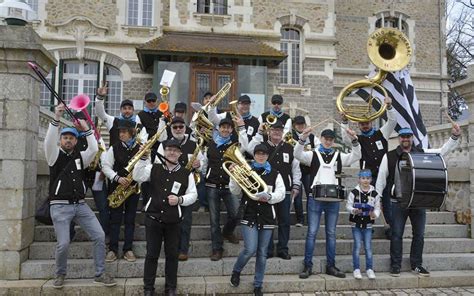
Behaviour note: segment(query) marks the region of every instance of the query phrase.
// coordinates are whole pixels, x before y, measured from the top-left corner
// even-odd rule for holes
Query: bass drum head
[[[417,153],[403,153],[399,161],[400,179],[401,196],[399,200],[401,207],[407,209],[439,209],[444,204],[447,190],[447,170],[443,159],[439,154]]]
[[[344,200],[346,196],[344,187],[343,186],[335,185],[324,184],[322,185],[315,185],[313,188],[313,195],[314,199],[318,201],[335,202],[340,202]]]

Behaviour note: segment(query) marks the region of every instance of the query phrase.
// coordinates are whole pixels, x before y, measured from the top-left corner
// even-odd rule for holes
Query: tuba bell
[[[366,122],[371,121],[383,115],[386,109],[386,105],[380,98],[370,95],[366,104],[344,104],[343,100],[356,89],[365,87],[369,87],[373,90],[378,88],[387,98],[388,94],[385,88],[380,85],[385,78],[387,73],[401,70],[408,65],[412,54],[412,47],[406,35],[397,29],[389,28],[381,28],[370,34],[367,44],[367,49],[369,58],[374,65],[378,68],[378,73],[373,77],[353,82],[342,89],[336,100],[336,106],[339,112],[343,113],[349,120],[357,122]],[[381,106],[378,110],[372,111],[372,104],[373,100],[377,100]]]
[[[239,149],[238,143],[235,143],[228,148],[224,153],[223,157],[224,161],[222,165],[224,170],[241,188],[247,195],[249,197],[254,200],[260,199],[255,195],[260,192],[268,192],[268,186],[262,179],[250,166],[247,162],[245,158],[242,154]],[[234,163],[235,165],[232,169],[230,168]]]

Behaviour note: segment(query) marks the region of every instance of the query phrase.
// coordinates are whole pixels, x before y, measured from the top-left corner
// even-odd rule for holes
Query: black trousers
[[[178,254],[180,227],[180,223],[167,224],[157,221],[146,215],[145,222],[147,249],[144,268],[144,290],[148,290],[153,291],[156,277],[158,260],[160,254],[162,242],[164,242],[165,260],[165,293],[170,289],[175,289],[177,286]]]

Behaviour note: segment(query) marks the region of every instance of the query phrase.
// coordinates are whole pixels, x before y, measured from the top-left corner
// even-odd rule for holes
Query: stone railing
[[[448,169],[448,197],[445,206],[446,210],[455,212],[460,211],[464,211],[470,209],[470,196],[469,149],[468,120],[459,122],[461,129],[461,144],[452,152],[444,156]],[[431,147],[436,148],[442,147],[451,135],[452,125],[449,123],[430,127],[427,130]]]

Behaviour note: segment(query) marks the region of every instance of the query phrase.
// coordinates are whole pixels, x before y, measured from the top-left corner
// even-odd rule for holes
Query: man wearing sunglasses
[[[399,205],[396,193],[400,189],[396,187],[395,180],[395,172],[398,160],[403,152],[426,153],[438,153],[444,156],[457,147],[459,143],[460,128],[456,123],[452,129],[452,135],[441,149],[421,149],[413,145],[413,131],[409,128],[403,128],[399,130],[399,146],[395,149],[390,151],[383,156],[380,166],[378,177],[376,183],[376,189],[379,193],[387,189],[391,204],[392,226],[391,224],[392,232],[390,247],[391,268],[390,273],[392,277],[399,277],[402,259],[403,235],[406,221],[409,216],[411,222],[413,235],[410,253],[410,263],[412,272],[420,276],[428,277],[431,273],[422,266],[422,257],[424,241],[424,235],[426,220],[426,209],[404,209]]]
[[[259,118],[259,123],[263,123],[266,122],[267,116],[270,115],[274,115],[284,126],[283,134],[285,134],[290,131],[291,131],[292,125],[292,121],[289,115],[283,112],[282,107],[283,101],[283,97],[280,95],[276,94],[272,96],[271,101],[272,106],[270,110],[266,112],[263,113]]]
[[[180,164],[184,169],[191,159],[196,148],[196,142],[192,140],[189,134],[186,134],[186,126],[183,118],[175,116],[172,120],[170,125],[171,137],[168,139],[177,141],[180,145],[181,154],[178,160]],[[185,262],[188,258],[189,245],[192,221],[192,212],[193,206],[191,205],[181,207],[183,220],[180,224],[180,239],[178,249],[178,259]],[[196,159],[192,162],[192,169],[199,172],[202,163],[203,156],[201,152],[199,152]],[[162,142],[158,148],[157,154],[164,155],[164,146]],[[159,157],[155,157],[155,163],[162,163],[162,159]]]

